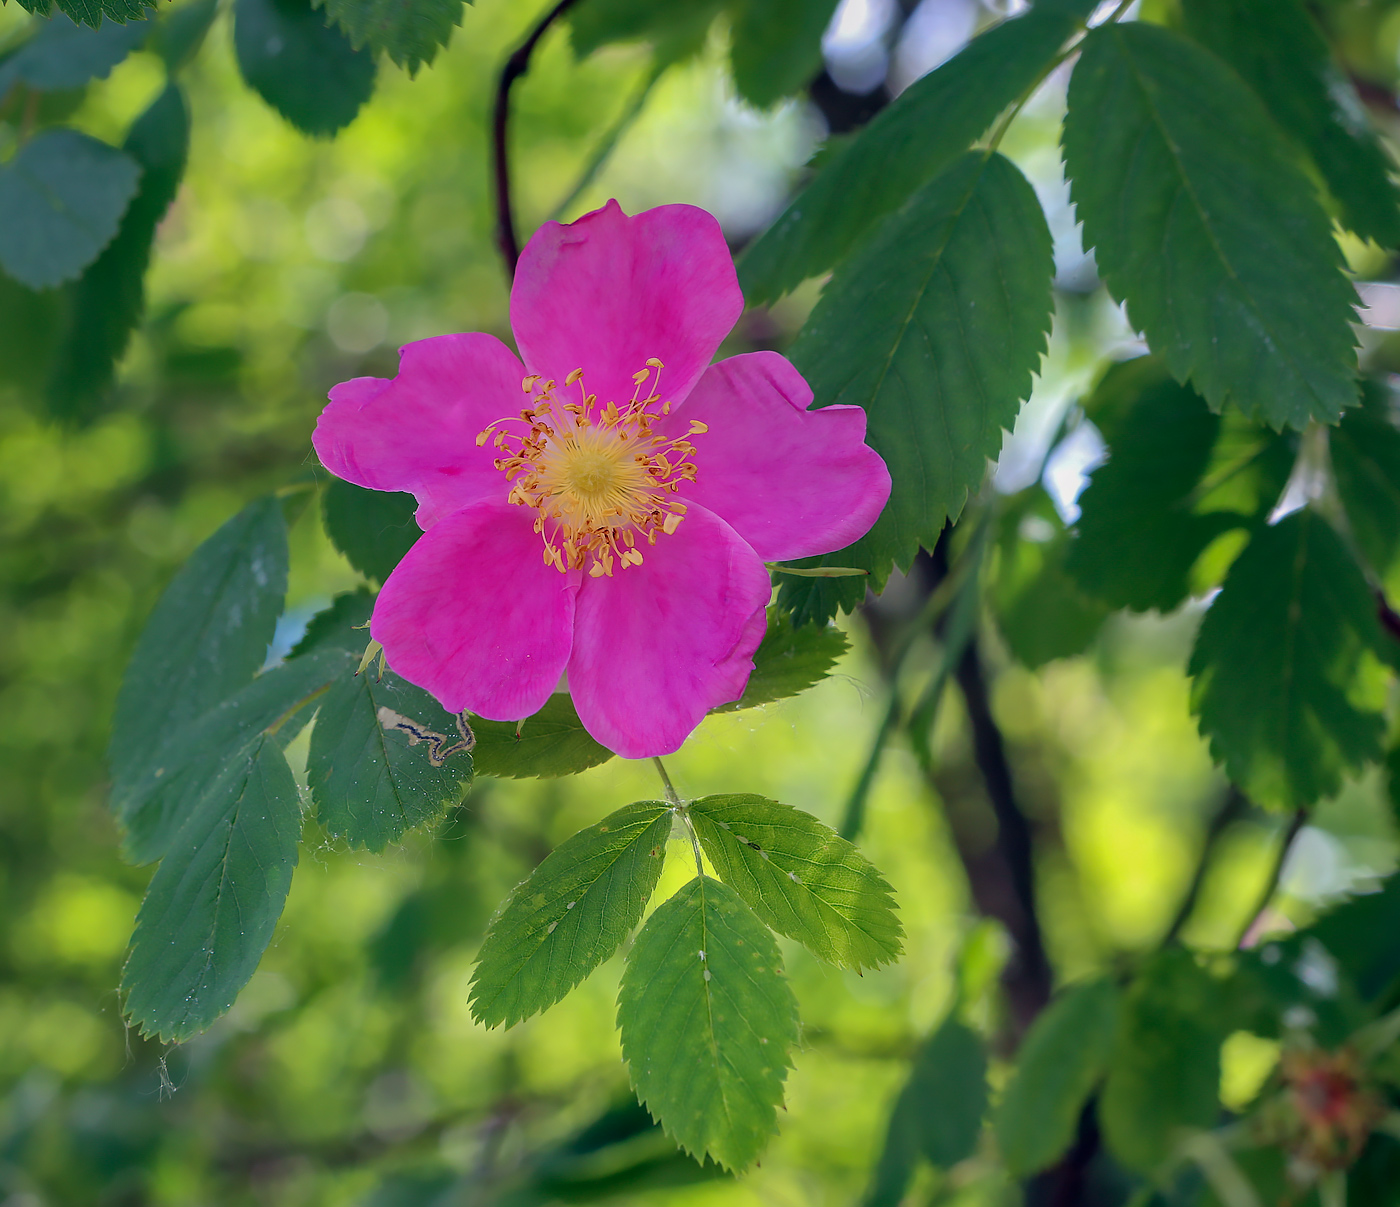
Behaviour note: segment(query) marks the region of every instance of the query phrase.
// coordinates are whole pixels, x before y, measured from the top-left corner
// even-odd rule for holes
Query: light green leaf
[[[1353,772],[1381,755],[1385,726],[1382,715],[1348,698],[1364,652],[1378,647],[1382,639],[1367,583],[1328,524],[1311,510],[1303,510],[1257,532],[1233,566],[1201,626],[1191,659],[1192,705],[1215,758],[1253,802],[1292,810],[1337,792],[1344,773]]]
[[[783,974],[777,943],[734,890],[709,877],[696,877],[651,915],[629,955],[618,998],[618,1025],[632,1083],[642,1101],[674,1140],[698,1159],[706,1154],[727,1168],[740,1171],[753,1163],[776,1128],[776,1115],[799,1026],[796,1002]]]
[[[997,1140],[1008,1169],[1017,1177],[1026,1177],[1055,1163],[1067,1151],[1075,1136],[1081,1110],[1108,1067],[1118,1023],[1119,993],[1112,981],[1102,979],[1065,990],[1035,1019],[1019,1050],[1015,1070],[1005,1090],[994,1119]]]
[[[779,599],[798,622],[823,619],[861,601],[868,585],[879,591],[895,564],[907,569],[921,545],[932,548],[948,518],[956,518],[1013,424],[1046,345],[1051,319],[1052,242],[1039,202],[1023,175],[1001,155],[968,152],[913,198],[835,272],[791,352],[813,388],[817,405],[857,404],[869,413],[868,441],[885,459],[894,481],[890,501],[870,533],[846,549],[798,564],[855,566],[872,571],[868,579],[784,579]]]
[[[1277,128],[1249,88],[1217,58],[1169,30],[1138,21],[1103,25],[1087,34],[1069,91],[1063,146],[1077,212],[1113,297],[1126,302],[1130,319],[1179,380],[1189,380],[1216,411],[1228,402],[1276,427],[1334,421],[1357,398],[1354,340],[1350,326],[1355,298],[1327,217]]]
[[[739,0],[732,19],[731,40],[731,62],[735,86],[740,95],[758,108],[766,108],[806,87],[822,68],[821,39],[835,9],[837,0]]]
[[[126,1013],[142,1032],[166,1042],[180,1042],[204,1029],[228,1009],[256,969],[282,911],[296,863],[302,814],[297,787],[278,744],[261,734],[226,761],[175,836],[152,881],[140,911],[122,981]]]
[[[1023,16],[982,33],[953,58],[909,87],[857,136],[827,158],[820,172],[744,255],[739,264],[740,281],[749,304],[774,300],[804,281],[837,265],[886,216],[899,209],[913,194],[945,170],[995,121],[999,114],[1038,79],[1079,24],[1083,15],[1066,6],[1040,4]]]
[[[137,188],[142,169],[130,156],[102,142],[68,128],[52,128],[37,135],[0,168],[0,267],[16,280],[33,289],[49,288],[77,276],[116,235],[121,219]]]
[[[1345,508],[1348,524],[1359,548],[1373,570],[1384,579],[1400,560],[1400,431],[1392,420],[1388,391],[1377,383],[1367,383],[1364,407],[1348,412],[1337,429],[1329,433],[1331,459],[1338,491]]]
[[[550,778],[573,774],[601,764],[614,757],[613,752],[594,740],[582,726],[570,697],[566,694],[554,694],[538,713],[524,720],[518,728],[515,722],[493,722],[474,717],[471,722],[477,741],[473,756],[478,774],[507,778]]]
[[[849,643],[844,633],[834,627],[810,625],[795,628],[789,616],[770,609],[766,633],[754,657],[754,669],[740,699],[715,710],[721,712],[748,708],[794,696],[826,678],[834,664],[849,650]]]
[[[857,970],[887,963],[900,955],[903,930],[895,913],[892,889],[874,866],[848,841],[807,813],[753,794],[709,796],[692,802],[687,808],[704,850],[723,881],[738,892],[768,926],[805,944],[815,953],[835,966]]]
[[[360,573],[382,584],[423,532],[415,520],[416,501],[411,494],[369,490],[333,477],[322,495],[323,516],[326,532],[334,544]]]
[[[670,808],[661,801],[633,802],[578,833],[556,848],[513,892],[489,927],[473,977],[470,1000],[473,1016],[487,1026],[512,1025],[558,1002],[617,950],[640,919],[660,877],[672,821]]]
[[[460,800],[473,777],[473,760],[455,719],[426,692],[387,670],[381,678],[373,665],[357,675],[347,666],[322,700],[311,739],[306,771],[319,822],[332,837],[344,837],[350,846],[380,851],[407,831],[435,819]]]
[[[431,64],[439,49],[447,44],[454,29],[462,20],[463,0],[320,0],[316,7],[324,7],[328,18],[344,29],[356,50],[367,46],[375,52],[381,52],[413,76],[422,65]]]

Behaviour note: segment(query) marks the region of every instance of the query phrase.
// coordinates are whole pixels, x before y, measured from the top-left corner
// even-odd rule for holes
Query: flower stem
[[[662,781],[666,800],[675,810],[684,808],[684,803],[676,791],[660,758],[653,755],[652,760]]]

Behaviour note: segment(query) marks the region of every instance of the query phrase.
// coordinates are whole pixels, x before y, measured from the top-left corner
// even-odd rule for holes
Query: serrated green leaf
[[[272,107],[298,129],[313,136],[330,136],[350,123],[373,92],[376,72],[373,53],[352,45],[346,34],[313,8],[310,0],[236,0],[234,11],[234,45],[239,68],[246,82]]]
[[[784,976],[779,952],[773,937],[732,889],[710,877],[696,877],[655,911],[640,932],[628,958],[618,998],[618,1027],[633,1086],[644,1103],[673,1139],[698,1159],[706,1154],[728,1169],[741,1170],[751,1165],[776,1129],[776,1115],[799,1026],[796,1002]]]
[[[150,766],[157,750],[174,730],[204,714],[251,681],[262,664],[284,602],[289,560],[285,520],[278,499],[265,497],[247,506],[205,541],[177,573],[155,607],[136,646],[118,694],[108,759],[116,780],[132,781]]]
[[[143,0],[57,0],[57,7],[74,20],[96,28],[102,24],[104,19],[120,24],[144,19],[150,6]]]
[[[1252,801],[1292,810],[1337,792],[1344,774],[1380,756],[1385,726],[1380,713],[1361,706],[1348,697],[1363,654],[1381,642],[1372,599],[1363,576],[1329,525],[1310,510],[1301,511],[1257,532],[1232,568],[1201,626],[1191,659],[1192,705],[1215,758]]]
[[[114,22],[103,23],[100,28],[83,28],[61,12],[48,19],[35,34],[0,64],[0,94],[6,93],[17,80],[38,91],[54,91],[81,87],[94,79],[103,79],[139,45],[149,32],[149,26],[139,23],[126,25]]]
[[[767,108],[783,98],[798,92],[818,74],[822,65],[821,39],[836,7],[836,0],[740,0],[732,18],[731,63],[736,90],[743,98],[759,108]]]
[[[851,566],[871,570],[871,579],[798,579],[781,583],[779,601],[799,622],[822,619],[861,601],[868,585],[879,591],[895,564],[907,569],[921,544],[931,549],[947,520],[960,514],[970,490],[979,485],[1030,390],[1051,323],[1052,242],[1039,201],[1021,173],[1000,155],[972,151],[931,182],[836,271],[790,353],[814,389],[816,405],[857,404],[869,413],[868,441],[885,459],[894,481],[890,501],[869,534],[848,548],[798,564]]]
[[[142,169],[140,188],[123,217],[117,235],[70,289],[70,318],[66,336],[46,390],[49,410],[55,418],[72,423],[90,422],[98,414],[133,331],[139,324],[144,310],[144,280],[157,227],[175,197],[185,165],[190,129],[188,109],[179,86],[172,81],[133,125],[122,147]]]
[[[886,216],[899,209],[913,194],[948,168],[1006,107],[1035,83],[1083,18],[1067,6],[1041,5],[976,37],[959,54],[906,89],[855,138],[827,157],[821,171],[742,257],[737,268],[749,304],[774,300],[804,281],[837,265]]]
[[[324,7],[328,17],[345,30],[356,50],[367,46],[377,53],[383,53],[413,76],[422,65],[431,64],[439,48],[445,46],[462,17],[463,0],[322,0],[316,7]]]
[[[895,912],[892,889],[875,867],[853,845],[817,819],[797,809],[750,793],[704,797],[689,803],[688,812],[703,848],[722,880],[741,895],[767,926],[804,944],[823,959],[839,967],[857,970],[885,964],[900,955],[903,931]]]
[[[644,801],[625,806],[561,844],[512,893],[488,930],[472,980],[470,1003],[474,1018],[488,1026],[510,1026],[555,1004],[616,951],[640,919],[660,877],[672,822],[670,809],[664,802]]]
[[[1366,406],[1349,412],[1329,437],[1332,465],[1338,490],[1352,534],[1372,569],[1385,578],[1400,559],[1400,433],[1391,417],[1389,402],[1383,387],[1368,382]]]
[[[581,58],[610,43],[647,39],[656,44],[659,52],[666,46],[692,45],[703,40],[706,31],[725,6],[725,0],[671,0],[663,5],[651,0],[583,0],[569,11],[567,18],[570,24],[571,42],[575,55]]]
[[[1355,299],[1326,215],[1260,100],[1222,62],[1177,34],[1140,21],[1102,25],[1088,34],[1070,84],[1063,142],[1076,211],[1110,290],[1179,380],[1189,380],[1216,411],[1228,402],[1276,427],[1334,421],[1356,398],[1353,310]]]
[[[21,147],[17,154],[0,168],[0,267],[19,282],[35,289],[47,288],[77,276],[115,236],[122,218],[137,188],[142,169],[128,154],[67,127],[46,130]]]
[[[601,764],[614,757],[613,752],[595,741],[582,726],[570,697],[566,694],[554,694],[540,711],[518,725],[513,722],[493,722],[474,717],[471,722],[478,741],[474,754],[478,774],[507,778],[550,778],[573,774]]]
[[[1056,998],[1034,1021],[1019,1050],[1015,1069],[993,1119],[998,1143],[1009,1172],[1024,1178],[1055,1163],[1073,1143],[1081,1111],[1106,1069],[1112,1052],[1118,1019],[1119,993],[1113,981],[1103,980],[1073,987]]]
[[[1389,247],[1400,245],[1400,193],[1390,175],[1394,167],[1369,123],[1364,106],[1346,74],[1334,64],[1326,41],[1299,0],[1183,0],[1182,11],[1188,33],[1231,65],[1249,83],[1285,133],[1292,137],[1311,157],[1339,207],[1342,222],[1355,233]]]
[[[754,656],[754,668],[740,700],[718,707],[717,712],[740,710],[784,699],[799,694],[828,676],[833,666],[849,650],[849,642],[844,633],[831,626],[794,626],[790,617],[775,610],[769,612],[766,634]]]
[[[369,490],[339,479],[331,479],[322,496],[323,517],[327,534],[355,568],[368,577],[382,584],[423,532],[415,521],[416,500],[409,494]]]
[[[319,822],[332,837],[343,837],[350,846],[380,851],[410,830],[438,818],[461,797],[473,778],[473,757],[465,750],[446,753],[463,741],[453,718],[426,692],[386,670],[381,678],[373,665],[357,675],[347,667],[322,700],[311,737],[306,773]],[[384,715],[384,709],[442,741],[425,740]]]
[[[290,652],[288,657],[293,660],[308,653],[326,648],[335,648],[354,655],[357,661],[371,641],[368,626],[375,598],[368,589],[362,588],[356,591],[343,593],[335,597],[330,607],[314,615],[302,636]]]
[[[301,808],[297,786],[278,745],[261,734],[225,763],[175,836],[151,883],[139,914],[122,982],[126,1013],[144,1034],[177,1043],[199,1032],[225,1012],[256,969],[282,911],[296,863],[301,827]]]

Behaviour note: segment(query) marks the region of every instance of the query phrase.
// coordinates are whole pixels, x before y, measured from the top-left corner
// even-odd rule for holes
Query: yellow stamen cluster
[[[706,425],[692,420],[685,436],[666,440],[652,431],[657,420],[672,408],[658,393],[662,363],[653,357],[634,376],[634,397],[621,409],[614,400],[602,405],[582,385],[583,369],[571,371],[563,385],[579,387],[579,402],[562,402],[555,396],[556,382],[531,375],[521,385],[531,402],[517,417],[496,421],[476,437],[480,447],[490,440],[501,454],[494,462],[512,484],[508,501],[537,509],[534,530],[544,538],[544,562],[562,571],[586,567],[591,576],[612,576],[615,568],[642,565],[641,544],[655,545],[658,535],[675,533],[687,510],[675,496],[684,482],[695,480],[694,447],[688,438],[706,431]]]

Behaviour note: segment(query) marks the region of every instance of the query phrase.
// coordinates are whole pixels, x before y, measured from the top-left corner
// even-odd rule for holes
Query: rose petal
[[[521,255],[511,296],[512,325],[520,351],[531,372],[561,381],[576,368],[584,369],[583,385],[601,401],[625,402],[634,395],[633,375],[652,357],[662,360],[661,397],[677,402],[688,393],[743,310],[743,300],[730,254],[716,219],[697,207],[668,204],[629,218],[612,202],[567,226],[551,222],[538,229]]]
[[[683,435],[692,419],[705,423],[709,430],[693,437],[698,478],[683,489],[683,498],[707,507],[726,520],[765,561],[780,561],[840,550],[869,531],[889,498],[892,480],[881,457],[865,443],[866,413],[857,406],[833,406],[809,412],[813,392],[788,360],[770,351],[735,356],[709,368],[686,400],[657,429],[669,435]]]
[[[419,503],[417,521],[425,530],[451,512],[485,498],[505,499],[508,488],[503,474],[493,467],[498,454],[490,443],[478,448],[475,438],[491,422],[519,412],[525,400],[520,387],[525,368],[501,341],[490,335],[471,333],[434,337],[403,346],[398,376],[393,379],[360,378],[335,386],[312,439],[322,464],[337,476],[370,489],[413,492]]]
[[[676,532],[642,548],[643,564],[616,570],[613,577],[585,578],[577,600],[574,648],[569,667],[569,685],[581,722],[595,739],[624,757],[641,758],[676,751],[710,708],[739,697],[752,670],[752,656],[764,634],[764,612],[772,586],[757,555],[728,524],[700,506],[692,506]]]
[[[440,520],[417,542],[386,581],[376,601],[369,633],[383,645],[388,665],[402,677],[432,693],[449,712],[469,711],[492,720],[514,720],[529,716],[545,705],[569,660],[578,574],[565,575],[543,563],[541,539],[533,530],[534,511],[498,502],[480,502]]]

